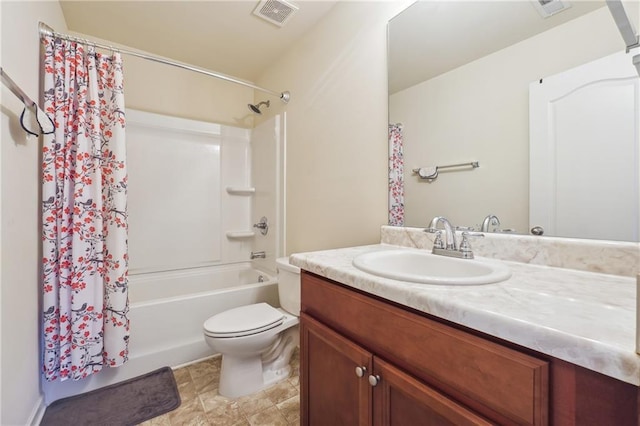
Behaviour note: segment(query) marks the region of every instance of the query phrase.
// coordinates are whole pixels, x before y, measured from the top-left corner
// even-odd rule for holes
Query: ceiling
[[[276,61],[299,39],[327,14],[337,1],[290,0],[300,8],[281,28],[261,19],[252,14],[259,0],[211,1],[97,1],[93,0],[73,1],[61,0],[60,4],[69,30],[102,39],[250,81],[256,81],[263,71]]]
[[[477,1],[419,1],[391,20],[389,27],[389,92],[394,93],[507,47],[602,7],[606,7],[604,0],[572,0],[568,9],[546,18],[542,18],[535,8],[532,1]]]

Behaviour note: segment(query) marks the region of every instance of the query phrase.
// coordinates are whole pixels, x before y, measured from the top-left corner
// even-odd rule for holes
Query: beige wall
[[[125,99],[126,107],[149,112],[246,128],[253,128],[254,115],[249,111],[247,104],[253,102],[254,89],[235,84],[203,74],[128,55],[123,55],[125,82]],[[117,47],[127,47],[84,34],[69,32],[78,36]]]
[[[2,197],[0,219],[1,249],[0,296],[1,351],[0,358],[1,385],[0,408],[0,425],[20,425],[27,424],[36,417],[41,401],[39,386],[40,374],[39,331],[39,230],[39,139],[26,137],[18,122],[23,105],[3,86],[1,93],[0,189]],[[21,86],[28,95],[37,100],[39,92],[39,51],[38,20],[63,30],[67,29],[58,2],[10,2],[4,1],[0,3],[2,48],[0,61],[4,70]]]
[[[253,102],[253,89],[223,81],[209,76],[130,56],[124,56],[126,107],[156,113],[246,128],[253,128],[253,114],[249,111],[247,104]]]
[[[276,90],[291,90],[292,101],[285,107],[278,101],[273,102],[268,114],[274,114],[283,109],[287,111],[286,226],[287,253],[380,242],[379,227],[387,222],[387,116],[386,22],[410,2],[403,1],[390,2],[339,2],[324,19],[259,78],[258,85]]]
[[[545,77],[623,49],[622,40],[607,8],[603,7],[583,17],[405,90],[390,96],[390,121],[403,123],[405,127],[405,195],[406,224],[412,226],[426,226],[430,218],[443,214],[456,225],[477,227],[487,214],[497,214],[504,228],[514,228],[519,232],[528,232],[529,196],[529,118],[528,113],[529,83]],[[462,163],[468,161],[479,161],[481,168],[441,174],[435,182],[420,181],[410,170],[417,167]]]

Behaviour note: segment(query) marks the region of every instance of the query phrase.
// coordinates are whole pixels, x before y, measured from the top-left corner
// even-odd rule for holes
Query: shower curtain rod
[[[626,45],[627,53],[632,49],[640,46],[640,37],[636,33],[632,23],[626,13],[624,6],[620,0],[607,0],[606,3],[610,11]]]
[[[43,22],[39,22],[39,31],[40,37],[49,36],[60,38],[65,40],[74,41],[79,43],[117,52],[168,65],[196,72],[213,77],[252,88],[256,90],[276,96],[284,103],[288,103],[290,99],[290,92],[286,91],[282,92],[277,92],[257,86],[249,82],[226,75],[185,63],[133,50],[118,48],[112,46],[94,42],[89,40],[57,32]]]
[[[640,47],[640,35],[637,34],[632,23],[627,14],[621,0],[606,0],[606,3],[624,41],[626,45],[626,52],[628,53],[633,49]],[[636,69],[639,76],[640,76],[640,54],[635,54],[632,58],[632,62]]]

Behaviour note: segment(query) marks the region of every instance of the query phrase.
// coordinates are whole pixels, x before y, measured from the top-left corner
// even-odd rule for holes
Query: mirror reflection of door
[[[620,52],[532,83],[530,87],[530,227],[540,226],[548,233],[559,236],[630,241],[639,241],[640,215],[640,80],[630,60],[631,54]]]

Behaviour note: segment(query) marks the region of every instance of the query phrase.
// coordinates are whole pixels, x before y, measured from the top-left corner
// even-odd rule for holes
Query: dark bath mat
[[[40,425],[45,426],[62,426],[105,425],[114,426],[135,425],[168,412],[180,406],[181,401],[173,373],[170,367],[164,367],[147,374],[82,394],[54,401],[46,410]]]

